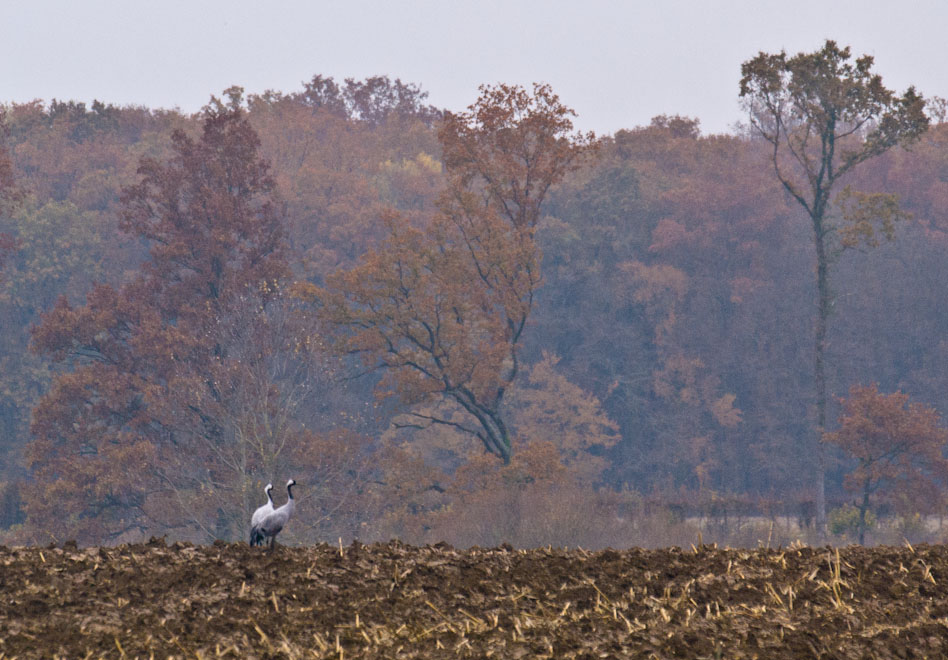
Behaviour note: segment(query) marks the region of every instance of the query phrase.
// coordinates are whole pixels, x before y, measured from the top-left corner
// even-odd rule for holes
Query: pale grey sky
[[[760,52],[816,50],[827,37],[852,47],[856,54],[871,53],[887,85],[900,91],[913,83],[926,95],[948,96],[948,3],[944,0],[805,0],[801,1],[749,0],[479,0],[475,2],[439,0],[0,0],[0,102],[60,99],[93,100],[195,111],[232,83],[257,93],[269,89],[292,92],[317,73],[339,79],[384,74],[421,85],[434,105],[461,110],[476,98],[479,83],[547,81],[579,115],[578,126],[601,134],[644,124],[660,113],[697,116],[705,133],[723,132],[742,118],[737,98],[740,63]]]

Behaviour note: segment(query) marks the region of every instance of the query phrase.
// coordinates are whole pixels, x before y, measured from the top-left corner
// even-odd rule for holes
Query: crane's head
[[[265,492],[268,496],[269,498],[270,492],[274,487],[272,483],[268,483],[265,488]]]

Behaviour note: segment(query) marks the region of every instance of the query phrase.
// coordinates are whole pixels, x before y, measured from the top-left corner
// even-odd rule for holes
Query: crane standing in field
[[[251,522],[250,541],[250,546],[262,545],[265,537],[260,530],[260,523],[270,514],[274,512],[274,507],[271,492],[273,488],[272,483],[268,483],[265,488],[265,492],[267,496],[267,503],[256,510],[252,516]]]
[[[295,508],[295,502],[292,491],[292,487],[296,485],[295,480],[290,479],[287,484],[288,501],[283,505],[265,516],[260,522],[258,528],[261,539],[269,537],[270,541],[270,553],[274,549],[276,536],[284,527],[289,519]]]

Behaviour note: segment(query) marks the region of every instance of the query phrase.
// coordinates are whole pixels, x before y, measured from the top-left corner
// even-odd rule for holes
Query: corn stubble
[[[435,658],[439,657],[502,658],[687,657],[701,658],[804,657],[944,657],[948,652],[948,549],[942,546],[851,548],[722,549],[707,545],[667,549],[588,552],[581,549],[456,549],[443,545],[416,548],[393,541],[387,544],[280,548],[270,556],[242,544],[187,545],[154,540],[148,544],[101,548],[0,548],[0,659],[45,657],[78,658]]]

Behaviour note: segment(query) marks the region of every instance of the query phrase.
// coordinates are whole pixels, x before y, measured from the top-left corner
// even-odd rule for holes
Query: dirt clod
[[[169,545],[153,540],[147,544],[97,549],[21,548],[0,550],[0,657],[34,658],[59,657],[420,658],[459,657],[590,658],[594,657],[797,658],[948,657],[948,547],[737,550],[712,548],[588,552],[551,549],[520,551],[510,548],[457,550],[445,544],[417,548],[398,543],[298,548],[279,547],[272,555],[243,544]]]

